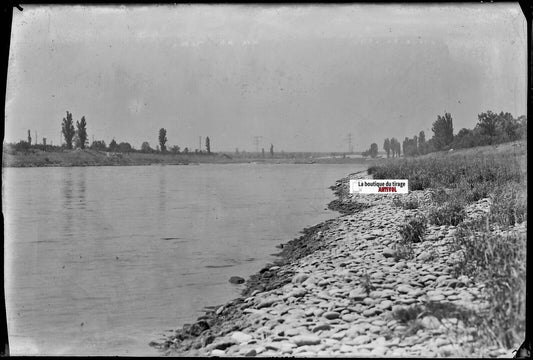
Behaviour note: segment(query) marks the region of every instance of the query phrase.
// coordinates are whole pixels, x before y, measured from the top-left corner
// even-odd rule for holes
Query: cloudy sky
[[[515,117],[526,113],[526,21],[517,3],[462,5],[279,5],[51,6],[25,5],[23,12],[14,9],[6,102],[5,142],[26,139],[28,129],[55,144],[59,144],[61,121],[68,109],[77,121],[83,116],[87,118],[89,139],[127,141],[137,148],[146,140],[155,148],[160,127],[167,128],[168,145],[197,148],[199,136],[210,136],[213,151],[255,150],[253,136],[262,136],[259,147],[290,151],[346,151],[347,135],[351,133],[355,150],[364,150],[376,141],[381,149],[385,137],[405,138],[424,130],[427,138],[431,137],[431,123],[446,110],[453,115],[455,132],[475,125],[479,113],[487,110],[511,112]]]

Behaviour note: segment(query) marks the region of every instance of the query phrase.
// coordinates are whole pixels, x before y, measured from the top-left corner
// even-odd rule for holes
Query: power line
[[[350,132],[347,136],[346,141],[347,139],[348,145],[348,151],[349,153],[353,153],[352,139],[352,135]]]
[[[256,153],[260,152],[259,151],[259,143],[260,139],[264,138],[261,136],[254,136],[254,142],[256,149]]]

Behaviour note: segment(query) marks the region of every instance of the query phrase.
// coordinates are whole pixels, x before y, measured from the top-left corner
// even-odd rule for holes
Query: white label
[[[350,179],[350,194],[408,194],[408,180],[398,180],[380,179],[376,180],[372,179]]]

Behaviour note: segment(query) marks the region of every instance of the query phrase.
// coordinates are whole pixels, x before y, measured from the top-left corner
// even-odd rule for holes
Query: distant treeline
[[[437,115],[437,120],[432,124],[433,137],[426,141],[424,130],[411,138],[405,137],[402,144],[395,138],[385,138],[383,146],[383,150],[387,153],[387,157],[399,157],[403,150],[403,156],[417,156],[439,151],[443,151],[489,145],[493,145],[527,138],[527,119],[525,115],[515,118],[509,113],[501,112],[498,114],[491,111],[487,111],[478,115],[478,121],[473,129],[464,128],[454,135],[453,128],[453,120],[450,113],[445,112],[444,116]],[[363,156],[377,157],[378,151],[378,145],[373,143],[368,151],[363,152]]]
[[[135,149],[129,142],[118,142],[113,138],[107,146],[104,140],[95,140],[88,146],[87,123],[83,115],[81,120],[76,122],[75,128],[71,112],[67,111],[66,115],[61,124],[61,132],[65,142],[59,146],[46,143],[46,138],[43,138],[43,144],[32,144],[30,130],[28,130],[28,137],[27,141],[22,140],[14,144],[8,144],[10,148],[16,151],[27,151],[31,149],[36,149],[44,151],[55,151],[70,150],[74,148],[83,149],[88,148],[92,150],[111,152],[131,153],[129,152],[152,153],[193,154],[206,155],[211,155],[211,141],[208,135],[205,140],[205,150],[199,149],[190,150],[188,147],[181,149],[178,145],[174,145],[167,148],[167,132],[165,128],[160,128],[158,137],[159,143],[154,150],[147,141],[143,142],[139,150]]]

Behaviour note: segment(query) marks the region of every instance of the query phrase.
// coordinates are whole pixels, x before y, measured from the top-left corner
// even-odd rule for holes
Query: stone
[[[252,340],[252,336],[239,331],[235,331],[231,336],[231,338],[235,340],[239,343],[243,343],[248,342],[251,340]]]
[[[388,258],[393,257],[396,255],[396,251],[388,247],[386,247],[383,251],[382,253],[384,257]]]
[[[210,328],[209,324],[204,320],[202,320],[195,323],[190,327],[189,332],[191,335],[195,336],[199,336],[201,333]]]
[[[297,298],[302,297],[307,293],[307,290],[300,288],[301,289],[297,289],[289,293],[289,296]]]
[[[241,277],[237,276],[232,276],[231,278],[230,276],[229,282],[233,284],[241,284],[245,282],[245,279]]]
[[[388,310],[392,308],[393,302],[390,300],[385,300],[383,301],[377,305],[378,307],[379,308],[383,310]]]
[[[244,356],[249,357],[253,357],[257,355],[257,351],[255,349],[251,349],[251,350],[247,352]]]
[[[269,298],[261,301],[257,306],[258,309],[265,308],[265,307],[269,307],[275,303],[277,299],[273,298]]]
[[[341,316],[341,319],[347,322],[351,322],[355,321],[358,317],[358,316],[354,314],[349,313]]]
[[[377,314],[379,310],[374,307],[371,308],[367,309],[362,312],[363,315],[367,317],[371,317]]]
[[[373,298],[368,297],[364,299],[363,300],[363,304],[370,306],[375,304],[378,301],[373,299]]]
[[[391,298],[395,297],[396,293],[392,288],[390,289],[385,289],[381,291],[381,298]]]
[[[420,322],[420,323],[424,328],[429,329],[437,329],[439,328],[441,324],[439,320],[434,316],[433,315],[430,315],[423,317]]]
[[[211,356],[223,356],[225,355],[225,351],[217,349],[215,349],[211,351]]]
[[[404,284],[401,284],[397,286],[396,290],[400,293],[406,294],[413,290],[413,288],[409,286]]]
[[[336,319],[340,317],[340,313],[333,311],[328,311],[323,314],[323,318],[324,317],[330,320]]]
[[[301,283],[303,282],[309,278],[309,276],[310,275],[301,273],[294,276],[292,280],[292,283]]]
[[[420,277],[419,280],[420,281],[424,283],[434,281],[438,278],[437,277],[431,274],[427,274],[427,275]]]
[[[331,329],[332,328],[331,325],[327,324],[320,324],[316,326],[312,329],[313,334],[314,333],[317,332],[322,330],[322,331],[326,330],[326,331]]]
[[[212,345],[212,347],[213,349],[224,350],[236,344],[236,342],[234,341],[222,341],[220,342]]]
[[[361,301],[365,298],[367,297],[366,291],[361,287],[357,287],[352,290],[349,293],[348,297],[356,301]]]
[[[298,347],[308,345],[316,345],[320,344],[321,340],[318,336],[314,335],[299,335],[292,338],[293,343]]]
[[[345,338],[346,336],[346,331],[339,331],[339,332],[332,335],[331,336],[332,339],[339,340],[339,341]]]
[[[417,258],[422,261],[425,261],[429,260],[432,256],[432,254],[428,251],[423,251],[423,252],[419,254]]]
[[[372,339],[370,336],[366,335],[362,335],[355,337],[352,341],[352,343],[355,345],[360,345],[364,344],[369,343],[373,340]]]

